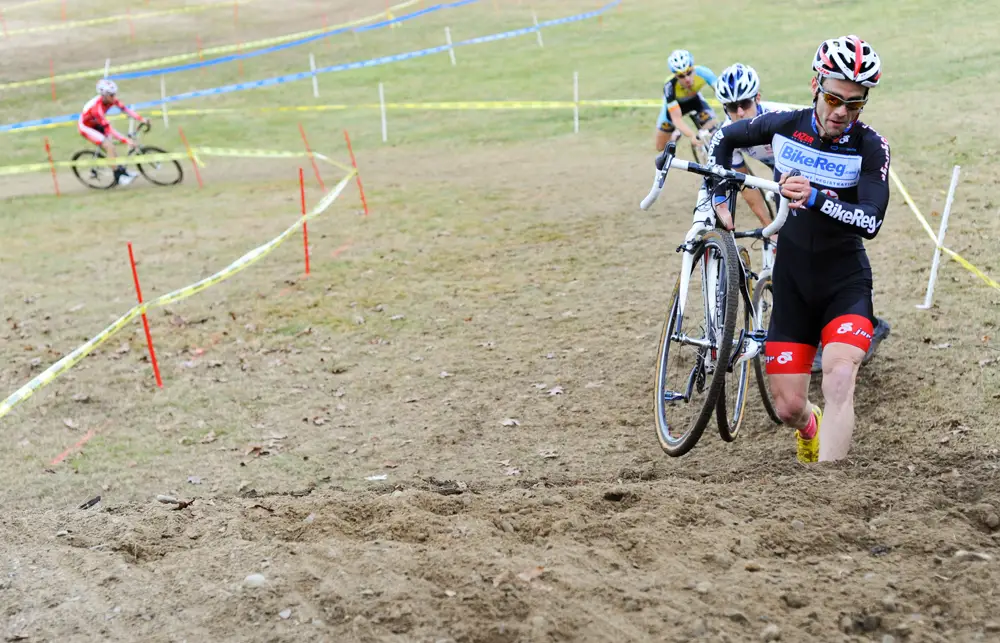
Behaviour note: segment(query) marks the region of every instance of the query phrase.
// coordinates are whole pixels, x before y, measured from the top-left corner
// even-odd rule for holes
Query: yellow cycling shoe
[[[813,405],[812,411],[816,424],[816,432],[810,440],[802,437],[800,431],[796,430],[797,448],[797,457],[800,462],[807,463],[817,462],[819,457],[819,434],[822,417],[822,410],[817,406]]]

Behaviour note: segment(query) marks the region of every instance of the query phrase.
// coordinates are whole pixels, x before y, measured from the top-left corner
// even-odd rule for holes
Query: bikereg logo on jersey
[[[857,186],[861,168],[861,155],[834,154],[811,148],[777,133],[773,138],[772,144],[775,151],[775,166],[782,173],[797,169],[819,189],[826,188],[837,189]]]
[[[846,224],[856,226],[864,229],[870,234],[874,235],[880,226],[882,222],[877,220],[875,216],[866,214],[861,208],[853,209],[843,208],[838,202],[828,200],[820,207],[820,211],[828,215],[832,218],[841,221]]]

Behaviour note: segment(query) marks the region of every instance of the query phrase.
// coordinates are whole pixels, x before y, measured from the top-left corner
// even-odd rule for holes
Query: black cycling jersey
[[[771,143],[774,154],[774,173],[776,182],[783,173],[796,169],[811,182],[813,189],[806,208],[791,211],[779,234],[781,243],[790,242],[804,249],[817,252],[833,250],[863,250],[862,238],[873,239],[883,222],[889,198],[888,176],[890,152],[887,140],[861,121],[853,123],[841,137],[833,140],[824,139],[818,134],[813,108],[794,111],[766,112],[750,120],[741,120],[719,129],[713,137],[708,153],[710,162],[730,169],[734,149]]]

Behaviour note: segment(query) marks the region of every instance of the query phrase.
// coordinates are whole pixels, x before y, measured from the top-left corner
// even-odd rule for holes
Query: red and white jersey
[[[114,129],[106,117],[107,110],[112,107],[118,107],[122,112],[135,119],[141,119],[140,115],[129,108],[116,98],[112,104],[105,105],[100,94],[86,103],[80,115],[79,124],[80,128],[94,129],[99,131],[104,130],[107,134],[115,137],[121,141],[127,143],[128,138]]]

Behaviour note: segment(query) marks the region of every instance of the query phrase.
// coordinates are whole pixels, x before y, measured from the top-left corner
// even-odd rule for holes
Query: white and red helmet
[[[96,91],[102,96],[107,97],[116,95],[118,90],[116,83],[110,79],[102,78],[96,83]]]
[[[815,55],[812,67],[820,78],[829,78],[855,82],[869,88],[877,86],[881,75],[881,63],[879,57],[871,45],[854,34],[827,40],[821,43]]]

